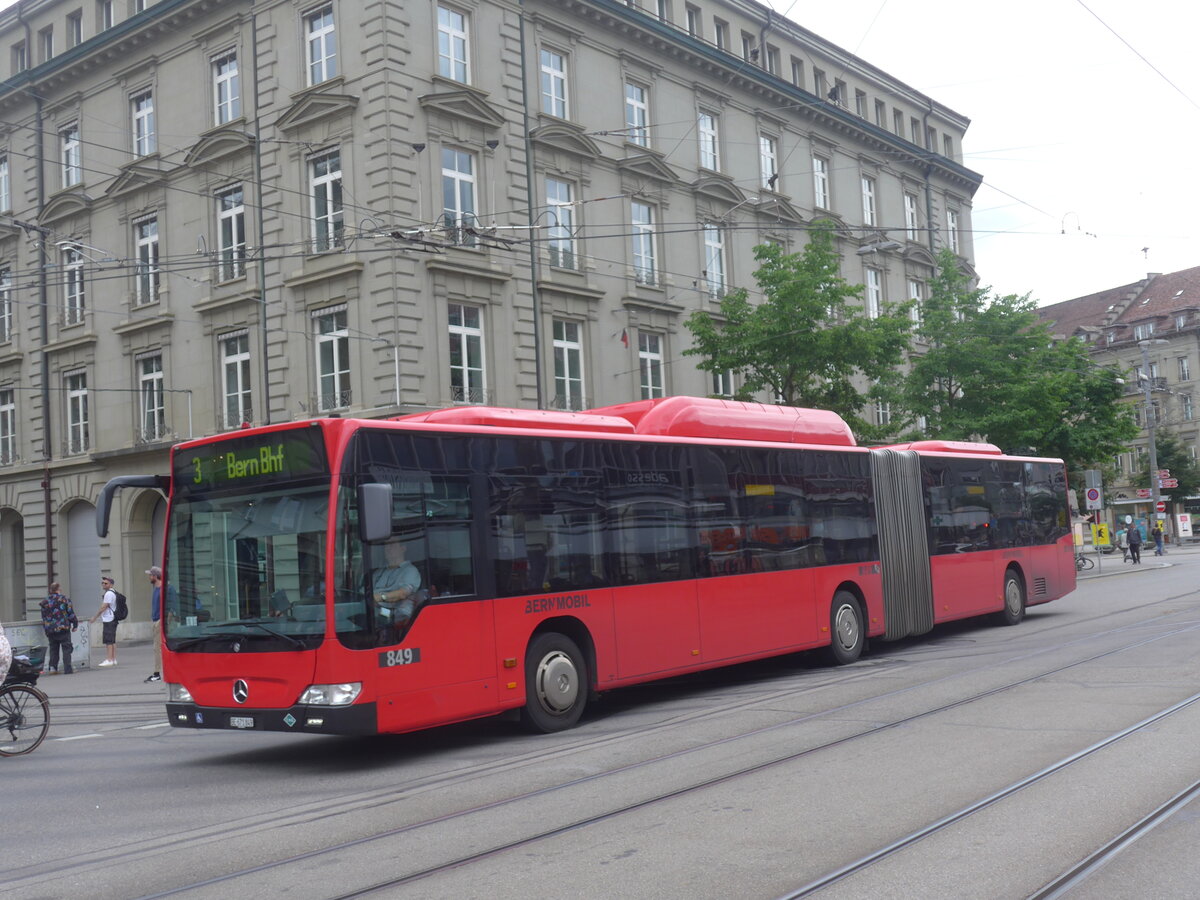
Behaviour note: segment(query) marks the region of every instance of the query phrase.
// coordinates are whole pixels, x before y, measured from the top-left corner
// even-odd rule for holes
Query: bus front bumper
[[[201,707],[193,703],[167,703],[168,723],[174,727],[233,730],[270,731],[314,734],[363,735],[378,733],[375,703],[362,703],[339,707],[297,706],[282,709],[222,708]]]

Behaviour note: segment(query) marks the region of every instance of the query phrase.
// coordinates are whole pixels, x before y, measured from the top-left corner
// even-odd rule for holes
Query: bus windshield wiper
[[[245,620],[235,623],[244,627],[256,627],[268,634],[281,639],[300,649],[308,649],[307,645],[302,641],[292,636],[268,627],[261,622]]]

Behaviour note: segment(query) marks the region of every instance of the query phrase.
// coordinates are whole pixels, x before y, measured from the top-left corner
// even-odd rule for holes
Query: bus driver
[[[375,570],[373,577],[373,600],[385,610],[390,611],[393,624],[410,619],[415,611],[416,596],[421,584],[421,575],[415,565],[406,559],[406,544],[398,540],[390,540],[384,546],[386,565]]]

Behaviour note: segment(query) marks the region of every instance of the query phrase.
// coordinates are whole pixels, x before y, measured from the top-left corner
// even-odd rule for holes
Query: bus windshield
[[[324,559],[328,517],[329,478],[317,429],[222,442],[186,452],[175,463],[175,494],[168,526],[167,591],[163,609],[168,648],[185,652],[228,652],[234,643],[238,652],[285,651],[318,647],[325,635]]]

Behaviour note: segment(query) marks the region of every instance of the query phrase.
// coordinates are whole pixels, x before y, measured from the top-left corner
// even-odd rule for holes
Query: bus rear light
[[[334,706],[344,706],[352,704],[362,691],[362,683],[342,683],[340,684],[324,684],[310,685],[301,695],[297,703],[303,705]]]
[[[193,697],[184,685],[177,683],[167,683],[168,693],[168,702],[183,703],[188,703],[193,702]]]

